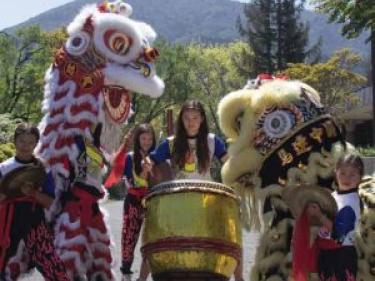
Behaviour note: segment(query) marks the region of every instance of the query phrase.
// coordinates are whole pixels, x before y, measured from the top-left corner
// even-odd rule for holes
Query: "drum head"
[[[8,198],[12,198],[25,195],[21,192],[21,187],[27,184],[31,184],[32,187],[36,189],[40,188],[44,181],[46,177],[46,173],[44,168],[41,164],[36,166],[23,166],[15,169],[10,172],[1,180],[0,185],[0,193],[5,194]]]

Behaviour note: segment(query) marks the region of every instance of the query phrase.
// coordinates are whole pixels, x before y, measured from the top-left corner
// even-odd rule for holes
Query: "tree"
[[[375,146],[375,6],[373,0],[334,0],[336,1],[328,0],[312,0],[311,2],[317,5],[317,10],[329,15],[329,22],[343,23],[342,34],[348,38],[355,38],[363,32],[369,30],[370,32],[370,36],[368,40],[371,45],[372,84],[372,90],[373,122],[373,128],[372,132],[373,138],[373,143]]]
[[[301,22],[300,15],[304,6],[304,1],[288,0],[254,0],[245,5],[244,11],[246,19],[245,26],[240,19],[238,23],[240,34],[245,37],[254,54],[254,67],[258,72],[265,72],[272,73],[286,68],[289,62],[297,63],[298,62],[304,62],[306,58],[313,57],[317,58],[320,54],[320,41],[314,45],[311,49],[307,50],[309,26]]]
[[[277,25],[279,30],[278,35],[278,43],[277,68],[278,70],[285,69],[288,63],[295,63],[304,62],[307,58],[312,62],[317,62],[320,58],[320,48],[322,40],[320,36],[319,40],[309,49],[307,50],[309,30],[309,24],[301,23],[301,14],[304,9],[304,0],[297,4],[295,0],[278,0],[278,10],[277,15],[278,21]]]
[[[240,18],[238,21],[239,32],[245,39],[254,53],[254,58],[253,60],[254,68],[261,72],[267,72],[272,73],[274,70],[274,49],[273,44],[275,31],[272,22],[272,13],[274,10],[274,0],[255,0],[250,3],[245,4],[244,8],[244,12],[246,19],[246,25],[242,24]]]
[[[206,107],[211,129],[218,133],[219,129],[216,114],[216,108],[221,97],[231,91],[236,90],[244,85],[248,77],[249,68],[245,65],[242,54],[246,54],[251,57],[250,51],[248,45],[243,42],[237,42],[224,45],[205,45],[192,43],[187,45],[173,44],[163,41],[159,41],[156,46],[161,50],[159,59],[156,64],[158,74],[164,82],[166,86],[164,93],[159,99],[153,99],[135,94],[133,97],[133,104],[135,109],[135,113],[129,123],[128,127],[134,126],[135,123],[152,122],[157,131],[162,131],[165,135],[166,129],[165,111],[169,108],[173,109],[175,118],[179,111],[181,104],[188,99],[196,99],[202,101]]]
[[[43,32],[38,25],[20,29],[14,34],[0,33],[0,113],[8,113],[16,117],[26,120],[38,121],[41,116],[40,107],[40,103],[43,97],[44,74],[49,65],[52,61],[53,55],[57,47],[61,45],[66,35],[63,30],[59,30],[52,32]]]
[[[192,82],[197,93],[195,98],[201,100],[208,109],[207,114],[211,121],[211,128],[216,133],[220,133],[219,123],[217,119],[216,110],[218,104],[222,97],[228,93],[243,87],[248,77],[246,70],[241,73],[239,69],[241,62],[243,53],[250,54],[249,46],[243,42],[235,42],[224,45],[216,45],[206,46],[195,44],[189,45],[189,55],[191,58],[191,70],[193,75]]]
[[[14,134],[14,132],[19,123],[23,122],[22,121],[21,119],[15,119],[8,115],[10,114],[0,114],[0,143],[8,143],[13,142]]]
[[[322,102],[329,111],[336,116],[344,112],[348,104],[354,104],[358,101],[357,96],[353,93],[366,86],[367,79],[354,71],[358,65],[362,62],[362,58],[348,49],[337,50],[325,63],[318,63],[313,65],[300,63],[296,64],[290,64],[288,69],[282,72],[291,78],[300,80],[314,87],[320,94]]]
[[[0,162],[1,162],[15,155],[15,149],[13,141],[15,128],[16,128],[19,123],[23,120],[13,119],[8,115],[6,114],[0,114]]]

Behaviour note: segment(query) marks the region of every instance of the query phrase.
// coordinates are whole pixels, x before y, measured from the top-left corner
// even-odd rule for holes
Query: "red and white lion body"
[[[51,216],[55,223],[56,246],[58,253],[65,263],[70,277],[92,280],[112,280],[111,264],[112,260],[109,248],[110,242],[107,228],[104,222],[103,214],[98,205],[98,201],[105,195],[101,183],[101,174],[102,154],[99,145],[105,138],[106,127],[118,125],[127,120],[131,112],[130,91],[158,98],[163,92],[164,84],[155,73],[153,62],[159,53],[150,46],[156,37],[154,30],[147,24],[133,20],[129,17],[132,11],[131,6],[119,1],[98,6],[91,5],[84,8],[67,28],[69,36],[65,44],[56,54],[54,62],[46,73],[45,95],[42,109],[45,115],[40,125],[41,139],[37,149],[37,155],[46,161],[54,177],[56,188],[56,199],[51,209]]]

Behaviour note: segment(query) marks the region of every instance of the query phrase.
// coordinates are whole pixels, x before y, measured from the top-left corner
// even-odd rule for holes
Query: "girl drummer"
[[[152,126],[148,124],[140,124],[135,128],[134,133],[132,129],[125,137],[124,141],[115,158],[113,165],[114,170],[122,163],[115,163],[119,161],[124,161],[123,173],[126,189],[127,187],[127,195],[124,202],[123,229],[122,230],[122,262],[121,271],[123,275],[122,280],[129,280],[132,273],[131,268],[134,258],[134,252],[143,220],[144,213],[144,209],[142,205],[142,200],[148,190],[148,181],[151,171],[141,165],[142,161],[155,147],[156,140],[154,130]],[[131,139],[133,143],[133,151],[129,153],[124,157],[121,157],[121,153],[126,152]],[[148,276],[148,269],[145,261],[143,261],[141,267],[141,274]],[[109,185],[108,179],[104,185]],[[109,175],[109,182],[111,178],[113,175]]]
[[[215,135],[208,132],[208,124],[204,108],[200,102],[195,100],[190,100],[183,104],[178,116],[176,127],[175,135],[163,141],[150,155],[143,164],[145,166],[152,166],[157,165],[165,161],[170,161],[176,179],[191,179],[212,180],[210,170],[214,156],[223,164],[227,159],[227,154],[226,147],[222,139]],[[235,270],[235,281],[243,280],[242,275],[242,261]]]
[[[9,198],[0,192],[0,280],[17,280],[21,274],[26,272],[36,267],[46,280],[69,280],[65,272],[64,265],[57,255],[54,248],[52,232],[49,228],[45,220],[44,209],[48,209],[52,203],[54,196],[54,184],[51,176],[48,173],[45,182],[39,189],[34,189],[31,182],[27,182],[21,189],[23,196]],[[16,156],[0,163],[0,178],[6,177],[8,173],[23,166],[36,166],[43,168],[40,161],[34,157],[33,151],[39,139],[39,132],[36,127],[22,122],[16,129],[14,135],[14,140],[16,152]]]
[[[224,142],[217,136],[208,132],[207,118],[203,106],[199,101],[192,100],[184,102],[179,114],[176,126],[176,132],[175,136],[166,139],[150,154],[151,164],[157,165],[166,160],[170,160],[177,179],[196,179],[211,180],[210,168],[214,156],[223,163],[227,158],[226,148]]]

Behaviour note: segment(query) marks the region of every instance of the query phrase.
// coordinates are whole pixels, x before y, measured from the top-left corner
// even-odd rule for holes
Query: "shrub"
[[[0,114],[0,143],[8,143],[13,141],[14,131],[18,124],[22,122],[22,120],[20,119],[14,119],[8,114]]]
[[[13,156],[14,156],[15,152],[15,148],[13,143],[0,143],[0,162],[1,162]]]
[[[360,153],[362,156],[367,157],[375,157],[375,147],[358,147],[357,149]]]

